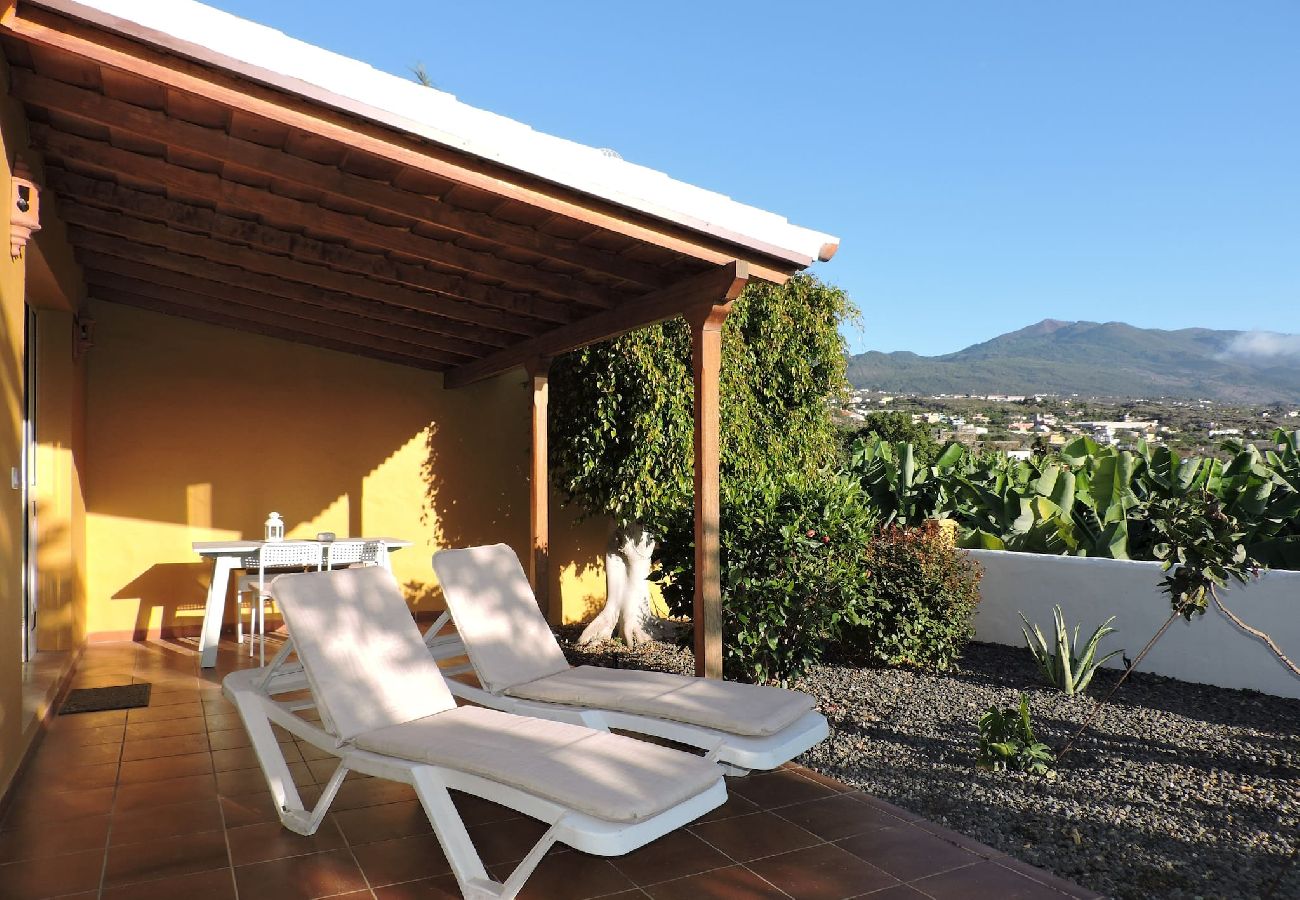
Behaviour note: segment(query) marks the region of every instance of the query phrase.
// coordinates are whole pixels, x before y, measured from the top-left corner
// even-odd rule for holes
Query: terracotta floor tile
[[[23,780],[22,789],[27,793],[47,793],[110,787],[118,781],[118,763],[73,766],[65,768],[52,767],[35,769],[27,773]]]
[[[1104,895],[1063,879],[1052,873],[1017,859],[1004,856],[995,859],[996,864],[1012,871],[1021,873],[1069,897],[1081,900],[1104,900]]]
[[[232,862],[237,866],[294,856],[299,856],[344,848],[345,844],[343,837],[334,823],[328,819],[323,822],[314,835],[306,836],[289,831],[278,821],[248,825],[228,829],[226,833]]]
[[[215,731],[235,729],[243,729],[243,723],[238,713],[234,711],[229,712],[206,715],[207,729],[210,731]]]
[[[138,809],[118,812],[113,818],[110,842],[115,845],[172,839],[183,839],[189,835],[202,832],[223,830],[223,820],[220,806],[214,796],[203,799],[164,805],[152,805]]]
[[[905,884],[901,884],[867,895],[871,900],[932,900],[924,894]]]
[[[367,885],[359,867],[349,852],[342,850],[304,856],[298,856],[234,868],[239,900],[307,900],[366,889]]]
[[[728,792],[744,797],[765,810],[834,795],[834,791],[822,784],[804,777],[794,770],[782,769],[776,771],[759,773],[741,778],[727,778]]]
[[[183,900],[236,900],[233,871],[227,867],[208,871],[125,885],[105,890],[100,900]]]
[[[909,881],[980,861],[981,857],[910,825],[904,825],[894,828],[878,829],[835,843],[903,881]]]
[[[122,762],[119,778],[119,784],[129,784],[200,775],[212,772],[213,763],[211,753],[203,752],[129,761]]]
[[[327,758],[307,761],[303,763],[311,773],[312,777],[317,783],[324,784],[329,780],[339,765],[338,757],[329,757]],[[297,754],[296,746],[291,744],[288,748]],[[348,777],[353,777],[351,773]]]
[[[729,793],[727,801],[721,806],[695,820],[696,824],[720,820],[761,811],[759,807],[753,802],[733,793]]]
[[[212,751],[214,769],[218,772],[260,768],[260,763],[255,751],[251,746]],[[281,751],[284,755],[286,763],[302,763],[303,761],[296,747],[292,745],[280,745]]]
[[[295,744],[303,759],[308,761],[329,758],[334,755],[309,743],[302,741],[296,741]]]
[[[203,733],[206,729],[204,717],[193,717],[170,719],[132,724],[127,724],[125,734],[127,742],[146,740],[162,737],[169,737],[178,735]]]
[[[332,816],[350,845],[358,845],[429,833],[432,827],[422,806],[416,799],[394,803],[335,812]]]
[[[767,898],[780,898],[790,900],[786,894],[751,871],[741,866],[734,866],[648,887],[643,890],[654,900],[763,900]]]
[[[520,814],[508,808],[476,796],[452,791],[453,801],[467,827],[484,823],[501,821],[512,818],[518,818]]]
[[[128,711],[127,722],[128,726],[144,723],[164,721],[168,720],[203,716],[203,709],[196,696],[187,700],[156,705],[151,701],[149,707],[135,708]]]
[[[784,891],[796,900],[842,900],[897,884],[897,879],[845,850],[830,844],[822,844],[788,853],[755,861],[748,864],[752,870]]]
[[[214,751],[247,747],[251,747],[251,741],[247,734],[242,728],[237,729],[221,730],[212,730],[207,732],[207,737],[212,750]]]
[[[54,728],[42,741],[42,748],[60,746],[88,746],[107,743],[123,743],[125,732],[125,724],[73,729],[64,729]]]
[[[224,833],[216,830],[187,835],[183,840],[153,841],[119,845],[109,849],[103,884],[107,887],[228,867],[229,861]]]
[[[209,749],[207,734],[199,732],[188,734],[144,740],[134,740],[123,745],[122,761],[125,762],[205,752]]]
[[[331,809],[339,811],[415,799],[415,792],[409,785],[380,779],[354,779],[350,775],[339,790]]]
[[[612,865],[610,860],[571,850],[546,856],[529,878],[519,896],[520,900],[584,900],[623,892],[636,887],[631,880]],[[499,882],[511,876],[515,863],[489,867],[489,874]]]
[[[982,843],[963,834],[923,819],[917,819],[912,823],[917,827],[940,838],[987,859],[997,859],[1007,856],[1003,852]]]
[[[426,834],[361,845],[352,848],[353,853],[371,887],[444,875],[451,871],[434,834]]]
[[[515,861],[523,858],[547,830],[547,826],[539,820],[522,817],[468,828],[469,834],[485,865],[489,866]],[[562,852],[565,848],[557,844],[550,852]]]
[[[32,859],[44,858],[73,852],[105,849],[108,840],[110,816],[100,815],[75,819],[43,827],[22,827],[10,830],[0,831],[0,864]]]
[[[1019,873],[1012,871],[993,862],[988,861],[911,882],[912,886],[936,900],[974,900],[979,897],[991,900],[1062,900],[1063,895],[1054,890]]]
[[[216,797],[216,783],[212,774],[206,774],[124,785],[118,787],[114,811],[119,812]]]
[[[124,725],[127,720],[127,710],[110,710],[106,711],[81,713],[57,716],[51,726],[52,730],[57,731],[82,730]]]
[[[818,837],[768,811],[749,815],[689,826],[692,832],[736,861],[741,862],[786,852],[819,843]]]
[[[776,814],[811,832],[824,840],[834,841],[877,828],[901,825],[902,821],[863,801],[860,794],[844,793],[776,809]]]
[[[103,867],[104,855],[101,849],[63,855],[57,858],[57,865],[46,859],[36,859],[0,865],[0,882],[5,900],[34,900],[96,889],[99,885]]]
[[[374,888],[374,896],[379,900],[460,900],[463,896],[452,874],[439,877]]]
[[[115,741],[85,745],[73,744],[57,746],[47,741],[41,744],[31,767],[32,772],[91,765],[115,764],[120,761],[123,746],[121,742]]]
[[[671,833],[626,855],[611,858],[612,864],[636,884],[641,886],[684,877],[713,869],[732,865],[731,859],[687,830],[682,829]]]
[[[262,769],[260,767],[239,770],[216,772],[217,792],[222,796],[238,796],[244,794],[262,792],[268,790],[269,785]],[[289,764],[289,770],[296,784],[300,786],[304,784],[310,785],[315,783],[310,772],[304,763]]]
[[[11,807],[4,820],[4,828],[26,827],[109,813],[113,807],[115,790],[111,787],[99,788],[82,791],[68,791],[43,794],[28,792],[25,783],[19,785]]]
[[[782,770],[792,771],[827,787],[835,793],[841,793],[856,790],[850,786],[796,763],[788,763],[782,766]]]
[[[149,708],[172,707],[183,704],[200,702],[200,692],[194,688],[169,691],[161,691],[155,690],[151,692]]]

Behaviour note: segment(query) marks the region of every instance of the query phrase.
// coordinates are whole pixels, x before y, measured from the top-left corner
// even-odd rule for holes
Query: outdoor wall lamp
[[[74,318],[73,345],[73,356],[74,360],[78,359],[94,346],[94,333],[96,322],[89,314],[83,312]]]
[[[39,189],[32,179],[32,173],[21,158],[17,158],[13,167],[10,212],[11,258],[16,259],[20,257],[33,232],[40,230],[39,213]]]

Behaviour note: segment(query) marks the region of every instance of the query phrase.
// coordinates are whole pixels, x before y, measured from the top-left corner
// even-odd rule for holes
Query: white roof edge
[[[604,151],[533,130],[527,125],[462,103],[452,95],[379,70],[367,64],[287,36],[281,32],[191,0],[25,0],[37,5],[323,104],[690,229],[714,235],[804,267],[817,259],[825,246],[838,246],[838,238],[792,224],[782,217],[674,179],[661,172],[611,156]]]

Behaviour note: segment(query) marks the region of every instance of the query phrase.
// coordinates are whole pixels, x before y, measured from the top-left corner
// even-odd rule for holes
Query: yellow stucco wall
[[[21,661],[20,626],[22,619],[21,579],[23,516],[19,493],[10,487],[10,469],[20,465],[23,403],[24,264],[10,258],[6,241],[0,252],[0,792],[6,788],[19,762],[27,740],[21,706]],[[11,168],[21,124],[13,104],[4,101],[0,106],[0,194],[7,212],[11,186]],[[0,63],[0,95],[7,94],[7,69]],[[7,213],[0,217],[7,237]]]
[[[441,608],[429,562],[440,547],[506,541],[526,560],[528,525],[527,484],[529,395],[521,372],[468,388],[446,392],[435,374],[110,304],[92,303],[97,345],[88,355],[87,472],[88,633],[93,640],[195,632],[210,569],[193,554],[191,541],[261,535],[263,521],[272,509],[284,515],[288,536],[312,537],[319,531],[410,539],[414,546],[392,555],[393,569],[417,612]],[[557,586],[575,609],[585,610],[604,581],[593,576],[601,545],[585,544],[586,529],[568,530],[557,520]]]

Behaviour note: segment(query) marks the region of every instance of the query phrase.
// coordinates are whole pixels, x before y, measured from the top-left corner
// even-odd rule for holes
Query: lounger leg
[[[319,825],[320,819],[315,810],[310,814],[306,811],[270,722],[260,707],[262,699],[246,695],[237,695],[235,701],[275,802],[282,824],[295,833],[311,835]],[[323,817],[323,810],[333,798],[328,789],[317,805]]]
[[[416,769],[413,773],[414,787],[422,803],[441,847],[451,866],[463,895],[468,900],[513,900],[556,840],[562,818],[555,822],[503,883],[491,880],[445,785],[433,767]]]

